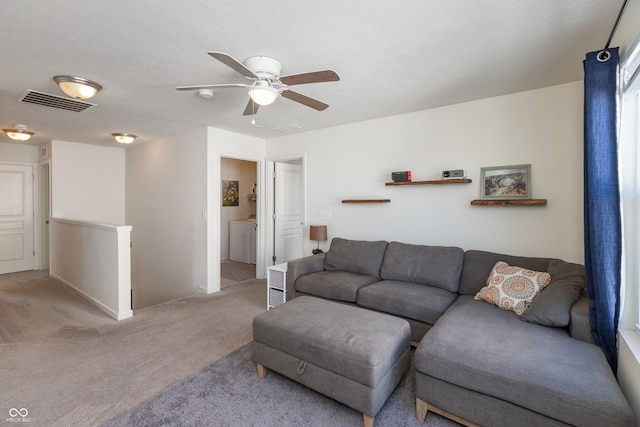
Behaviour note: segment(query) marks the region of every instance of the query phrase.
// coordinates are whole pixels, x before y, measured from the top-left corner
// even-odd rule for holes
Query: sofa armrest
[[[324,270],[324,262],[325,254],[324,253],[288,261],[286,280],[287,296],[287,301],[296,298],[294,284],[298,277],[315,272],[319,272]]]
[[[589,302],[587,294],[583,291],[579,299],[575,302],[570,311],[570,315],[569,332],[571,337],[587,342],[595,344],[594,340],[591,333],[589,310]]]

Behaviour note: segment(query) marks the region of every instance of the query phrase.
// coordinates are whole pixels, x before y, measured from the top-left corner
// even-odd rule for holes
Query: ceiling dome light
[[[59,86],[62,91],[69,96],[76,99],[87,99],[93,97],[96,93],[102,89],[101,85],[95,82],[80,77],[70,76],[58,75],[53,77],[53,78]]]
[[[30,139],[34,134],[34,132],[28,131],[26,125],[16,124],[14,129],[2,129],[11,139],[18,141],[26,141]]]
[[[268,105],[274,102],[277,97],[278,97],[279,93],[275,88],[271,87],[269,83],[263,80],[264,81],[258,81],[248,92],[249,95],[254,102],[262,106]]]
[[[118,142],[122,144],[130,144],[134,141],[137,136],[132,134],[124,133],[112,133],[112,135],[115,139]]]

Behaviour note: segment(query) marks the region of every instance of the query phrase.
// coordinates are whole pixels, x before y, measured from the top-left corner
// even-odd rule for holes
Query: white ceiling
[[[1,0],[0,13],[0,129],[24,123],[36,134],[29,143],[36,145],[54,139],[115,146],[111,132],[130,132],[138,135],[135,145],[207,125],[257,137],[267,138],[399,114],[580,80],[585,52],[603,49],[623,0],[439,0],[349,0],[298,1],[286,0]],[[200,99],[195,92],[176,91],[175,86],[220,83],[246,83],[247,79],[206,54],[212,50],[226,52],[241,61],[253,55],[273,56],[281,62],[283,76],[329,68],[338,71],[341,81],[295,86],[295,90],[331,105],[322,113],[282,97],[260,110],[252,127],[251,117],[241,115],[249,99],[245,88],[218,89],[213,100]],[[99,82],[104,89],[89,101],[99,106],[78,113],[16,102],[27,89],[63,96],[51,77],[58,74],[75,75]],[[1,132],[0,142],[11,141]]]

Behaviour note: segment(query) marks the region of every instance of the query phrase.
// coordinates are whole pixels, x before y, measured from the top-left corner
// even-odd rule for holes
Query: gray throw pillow
[[[343,271],[379,277],[381,267],[388,242],[384,241],[363,241],[349,240],[341,238],[333,238],[331,243],[330,250],[325,254],[324,269],[328,271]]]
[[[570,263],[559,260],[550,260],[548,271],[551,276],[551,282],[534,298],[529,307],[520,318],[528,322],[551,327],[565,327],[569,324],[571,307],[578,299],[585,286],[585,274],[583,265]]]

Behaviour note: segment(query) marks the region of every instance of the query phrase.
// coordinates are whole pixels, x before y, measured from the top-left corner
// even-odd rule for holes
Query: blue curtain
[[[618,59],[618,48],[611,48],[604,52],[592,52],[587,54],[584,64],[584,228],[586,288],[589,299],[590,315],[592,334],[596,342],[603,350],[614,372],[617,372],[617,331],[620,305],[622,238],[618,170],[617,93]]]

